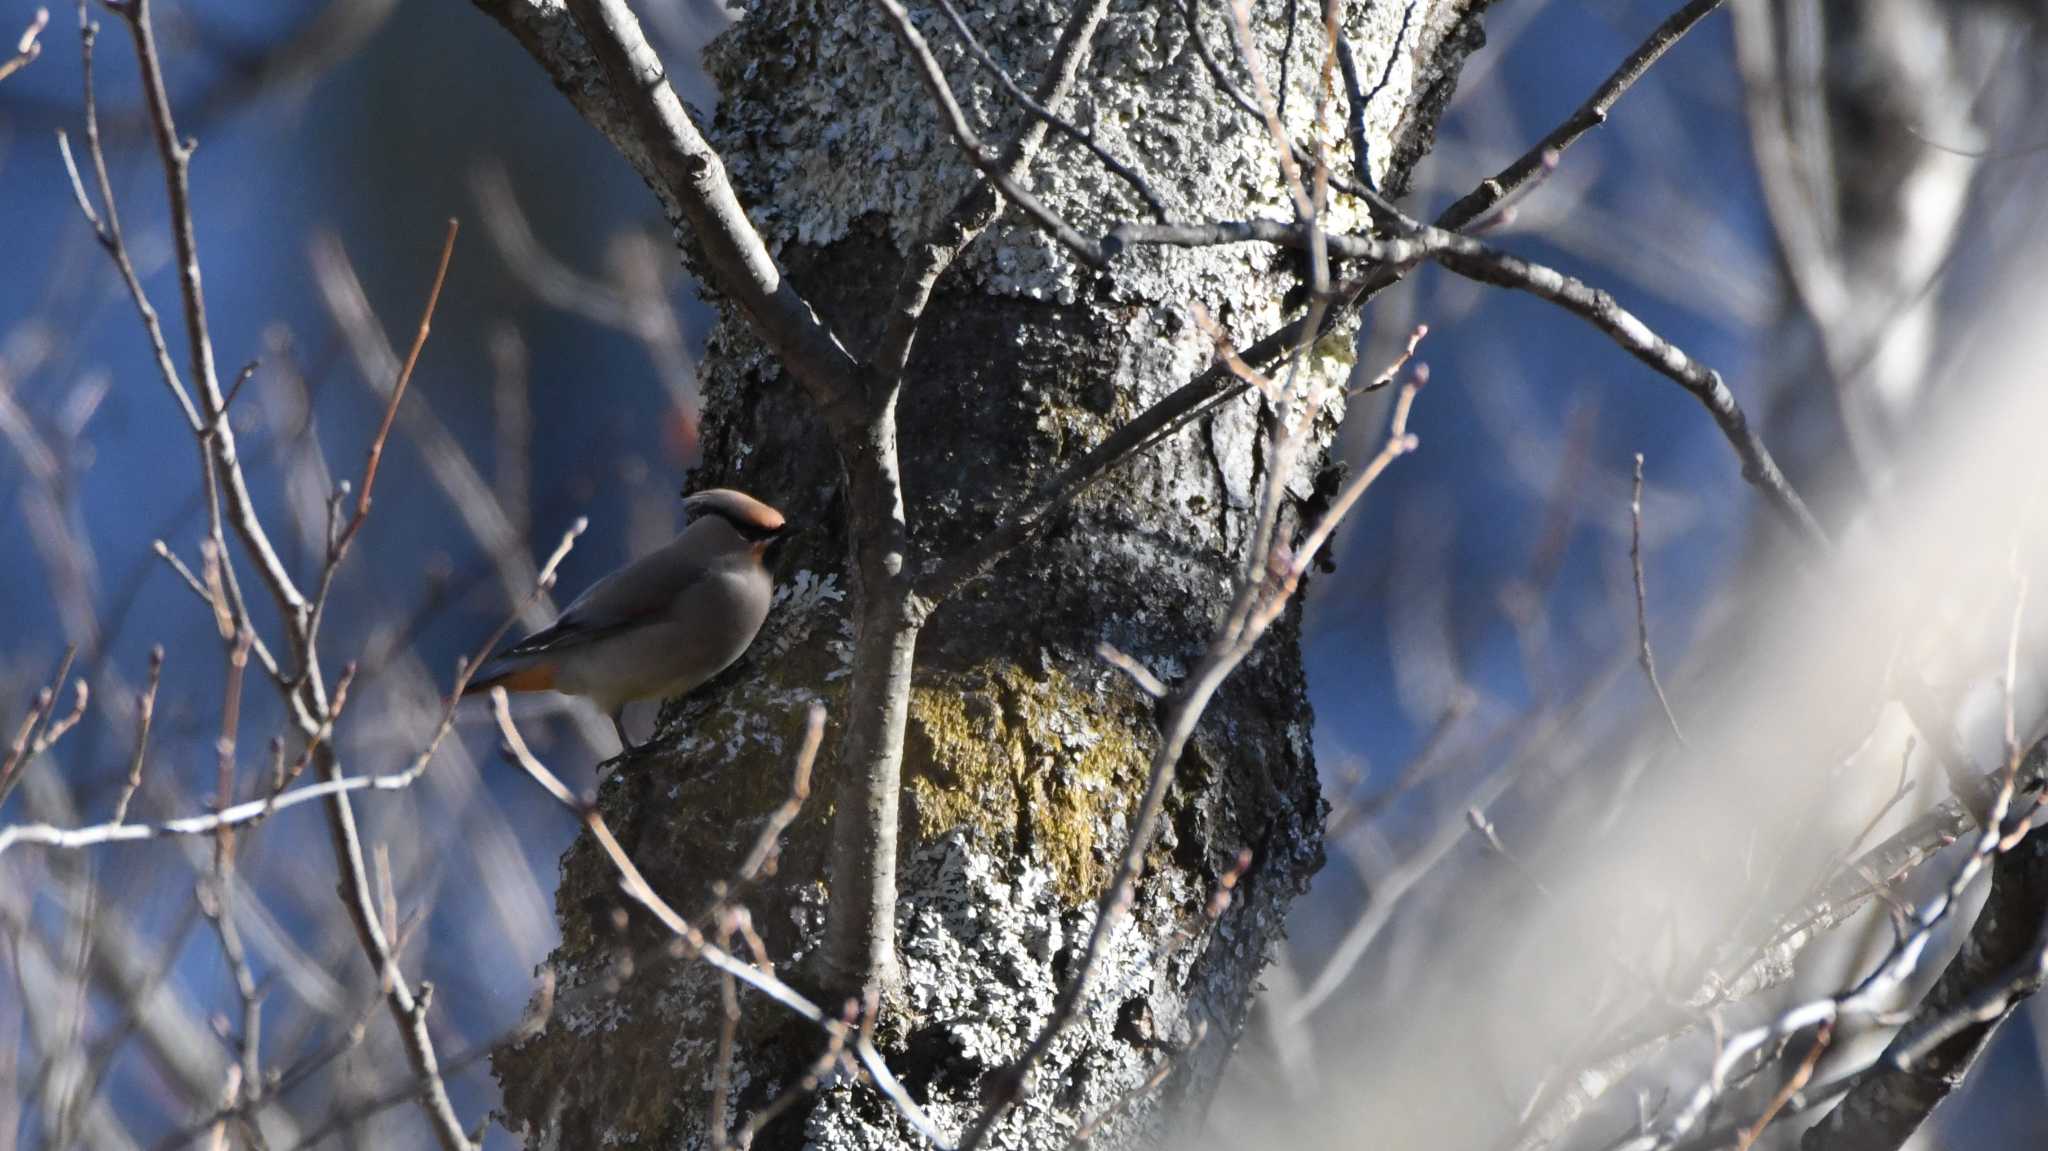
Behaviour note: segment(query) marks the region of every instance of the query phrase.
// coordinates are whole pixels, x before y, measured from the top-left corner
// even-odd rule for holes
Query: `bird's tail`
[[[555,663],[542,654],[514,654],[508,653],[486,660],[462,691],[465,696],[483,692],[493,687],[503,687],[509,692],[533,692],[553,689],[556,679]]]

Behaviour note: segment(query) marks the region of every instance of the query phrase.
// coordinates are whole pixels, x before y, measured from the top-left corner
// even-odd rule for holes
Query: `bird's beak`
[[[772,529],[757,527],[752,528],[745,533],[753,555],[764,558],[792,533],[789,524],[785,523]]]

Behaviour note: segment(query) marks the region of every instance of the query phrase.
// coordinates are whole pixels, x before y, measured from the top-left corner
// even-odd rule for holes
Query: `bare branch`
[[[1807,1054],[1772,1099],[1756,1122],[1742,1132],[1736,1146],[1736,1151],[1749,1151],[1768,1126],[1794,1096],[1805,1088],[1821,1058],[1829,1048],[1833,1034],[1833,1023],[1824,1023],[1818,1029]]]
[[[40,691],[0,764],[0,805],[5,802],[29,764],[82,718],[88,699],[89,692],[84,678],[77,681],[74,709],[68,718],[53,721],[60,691],[70,673],[77,651],[76,646],[68,646],[49,685]]]
[[[1648,628],[1647,596],[1645,572],[1641,549],[1644,458],[1640,452],[1633,456],[1633,486],[1630,506],[1631,520],[1631,537],[1630,552],[1635,598],[1638,663],[1651,687],[1674,738],[1681,748],[1687,745],[1656,669]]]
[[[2048,916],[2042,916],[2043,923],[2024,958],[1997,976],[1959,1006],[1916,1021],[1897,1038],[1886,1058],[1892,1069],[1910,1073],[1924,1070],[1921,1066],[1937,1049],[1966,1032],[2002,1020],[2023,1000],[2039,992],[2048,978]]]
[[[370,445],[353,515],[343,529],[332,551],[331,562],[338,562],[370,513],[373,491],[384,449],[417,362],[431,330],[432,320],[450,264],[460,221],[451,217],[448,224],[441,253],[414,338],[394,383],[382,419]]]
[[[152,541],[153,551],[178,575],[183,583],[211,610],[219,612],[220,598],[162,539]],[[282,681],[283,673],[274,656],[259,635],[254,635],[252,652],[273,680]],[[203,546],[211,548],[211,540],[203,541]],[[230,619],[230,631],[234,630]]]
[[[1156,217],[1163,220],[1168,215],[1166,205],[1140,173],[1114,157],[1095,140],[1093,134],[1060,116],[1052,107],[1071,87],[1094,26],[1108,6],[1098,0],[1070,17],[1069,33],[1063,36],[1062,49],[1073,31],[1081,33],[1074,41],[1081,51],[1059,51],[1049,78],[1054,81],[1052,99],[1041,101],[1023,90],[1013,77],[990,55],[951,0],[938,0],[942,11],[980,65],[994,76],[1002,88],[1030,114],[1038,130],[1025,130],[1005,151],[1005,157],[1022,157],[1027,139],[1043,136],[1043,128],[1048,126],[1085,148],[1104,168],[1131,187]],[[1010,164],[1012,179],[1023,179],[1023,174]]]
[[[1087,239],[1022,185],[1006,169],[1001,157],[987,150],[954,95],[942,67],[898,0],[873,0],[890,20],[938,109],[944,123],[966,157],[1002,193],[1089,267],[1101,268],[1107,260],[1099,245]]]
[[[1001,205],[987,181],[978,183],[914,249],[890,305],[885,330],[871,362],[884,381],[900,380],[922,317],[938,280],[973,240],[997,218]],[[1053,61],[1040,87],[1039,97],[1025,106],[1045,110],[1018,132],[998,163],[1012,182],[1026,178],[1052,118],[1051,112],[1072,89],[1107,6],[1106,0],[1092,0],[1071,15],[1055,48]],[[1021,91],[993,61],[950,6],[946,9],[969,46],[1022,101]]]
[[[1604,123],[1616,102],[1700,21],[1720,6],[1723,0],[1690,0],[1653,30],[1645,41],[1568,117],[1512,163],[1448,207],[1435,225],[1450,230],[1464,229],[1503,204],[1556,166],[1557,158],[1590,131]]]
[[[1982,826],[1973,860],[1996,850],[1990,893],[1964,941],[1904,1027],[1836,1108],[1808,1133],[1803,1145],[1816,1150],[1903,1146],[1963,1080],[2012,1011],[2041,988],[2048,966],[2048,847],[2027,839],[2042,811],[2038,798],[2032,811],[2006,821],[2007,805],[2033,756],[2023,756],[2015,729],[2017,653],[2030,582],[2016,537],[2009,560],[2014,589],[2002,686],[2005,698],[2006,754],[1998,791]],[[2031,520],[2031,498],[2022,522]]]
[[[5,60],[0,60],[0,81],[5,79],[39,57],[42,47],[39,38],[48,21],[48,10],[44,7],[38,7],[29,24],[18,39],[14,56]]]
[[[128,26],[140,67],[153,135],[164,171],[189,351],[191,383],[198,391],[204,422],[200,446],[210,459],[208,473],[226,499],[228,516],[288,623],[295,622],[306,607],[304,598],[283,565],[257,515],[238,460],[234,435],[226,416],[225,400],[218,377],[206,311],[189,190],[189,162],[195,143],[178,138],[162,74],[162,66],[149,13],[150,0],[132,0],[115,9]],[[103,199],[111,205],[111,192],[103,186]]]
[[[1382,240],[1334,233],[1325,238],[1332,254],[1405,268],[1421,260],[1432,260],[1467,278],[1536,295],[1584,319],[1634,357],[1685,389],[1706,407],[1741,462],[1744,476],[1801,541],[1820,555],[1831,549],[1827,536],[1775,462],[1720,375],[1656,333],[1604,291],[1555,270],[1502,252],[1470,237],[1431,226],[1409,235]],[[1270,219],[1199,224],[1144,225],[1125,222],[1112,230],[1107,242],[1112,251],[1119,242],[1195,246],[1255,242],[1306,250],[1311,239],[1297,226]]]
[[[399,790],[411,785],[418,777],[409,771],[380,776],[354,777],[308,785],[273,800],[251,800],[202,815],[175,818],[155,823],[110,823],[67,829],[41,824],[18,824],[0,828],[0,853],[17,844],[34,844],[69,850],[111,843],[134,842],[176,836],[212,835],[222,828],[248,823],[275,811],[288,809],[314,800],[362,790]]]
[[[419,1086],[421,1102],[445,1151],[471,1147],[449,1101],[426,1023],[424,1005],[398,973],[389,942],[374,920],[348,791],[356,789],[321,738],[332,716],[316,658],[317,610],[309,605],[273,547],[251,500],[215,367],[190,203],[189,162],[194,144],[178,139],[165,87],[148,0],[131,0],[114,8],[129,28],[141,70],[150,122],[166,184],[190,356],[191,383],[200,397],[196,411],[178,380],[119,233],[99,141],[90,80],[91,24],[84,31],[89,148],[100,183],[108,223],[101,229],[81,191],[80,204],[129,283],[167,382],[183,405],[200,454],[209,522],[209,577],[217,581],[206,597],[223,619],[223,641],[236,642],[226,633],[254,634],[227,549],[225,523],[230,521],[278,607],[297,666],[285,677],[265,655],[265,667],[276,678],[298,728],[321,763],[331,840],[343,878],[342,891],[360,942],[385,982],[388,1002]],[[123,824],[66,833],[43,827],[31,840],[64,846],[151,836],[157,830],[144,825]],[[378,787],[406,786],[422,772],[454,721],[452,697],[441,727],[413,767],[395,777],[375,777]],[[283,804],[275,794],[240,818],[260,818]],[[0,829],[0,848],[24,836],[21,829]],[[331,553],[321,579],[330,582],[338,562]],[[214,830],[232,825],[216,815]],[[248,638],[238,645],[244,650],[258,645]]]
[[[1844,992],[1794,1005],[1770,1021],[1725,1038],[1704,1080],[1688,1094],[1666,1122],[1621,1145],[1618,1151],[1666,1151],[1694,1132],[1723,1091],[1732,1072],[1768,1044],[1822,1026],[1838,1028],[1849,1022],[1881,1019],[1889,1013],[1891,998],[1917,970],[1937,931],[1947,922],[1972,882],[1999,857],[2012,849],[2031,827],[2024,818],[2010,834],[2004,824],[2017,790],[2018,760],[2005,768],[1992,810],[1971,851],[1941,891],[1914,914],[1896,944],[1869,973]]]
[[[311,801],[365,790],[394,791],[409,787],[422,775],[440,741],[453,726],[454,703],[446,708],[446,717],[428,744],[403,771],[382,775],[331,779],[270,797],[238,803],[207,814],[176,818],[155,823],[114,822],[70,829],[40,824],[0,826],[0,854],[15,844],[37,844],[60,849],[76,849],[108,843],[133,842],[175,836],[210,835],[225,827],[238,826]],[[578,519],[542,571],[544,583],[552,583],[556,569],[588,522]],[[457,700],[478,660],[470,660],[458,677],[449,699]],[[509,620],[495,631],[482,649],[487,654],[509,626]]]
[[[140,789],[148,742],[164,660],[164,649],[159,645],[151,649],[147,682],[138,700],[135,745],[127,777],[113,809],[112,822],[117,825],[123,823],[136,792]]]
[[[800,380],[822,411],[843,413],[857,396],[857,362],[780,271],[731,187],[721,159],[696,128],[669,83],[665,69],[624,0],[574,0],[565,7],[532,0],[477,0],[477,6],[507,29],[556,82],[586,120],[605,134],[669,206],[673,217],[687,220],[704,256],[703,274],[712,287],[739,303],[786,368]]]

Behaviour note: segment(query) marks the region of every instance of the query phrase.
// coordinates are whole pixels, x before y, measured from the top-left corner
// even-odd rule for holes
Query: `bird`
[[[499,687],[511,692],[553,691],[590,699],[611,718],[624,751],[634,751],[621,718],[627,702],[686,694],[728,668],[750,647],[770,610],[774,579],[765,562],[767,550],[790,531],[783,513],[752,496],[734,489],[712,489],[685,496],[686,526],[671,543],[600,579],[575,599],[554,623],[486,661],[463,690],[464,696]]]

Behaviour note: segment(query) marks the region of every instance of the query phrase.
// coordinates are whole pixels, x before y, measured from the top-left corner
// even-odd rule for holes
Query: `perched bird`
[[[483,663],[463,694],[472,694],[497,686],[513,692],[554,691],[589,698],[611,717],[623,747],[631,749],[621,718],[626,702],[685,694],[736,662],[751,644],[768,613],[774,583],[763,559],[769,546],[788,530],[781,512],[736,489],[712,489],[686,497],[687,525],[672,543],[599,580],[574,601],[554,624]]]

